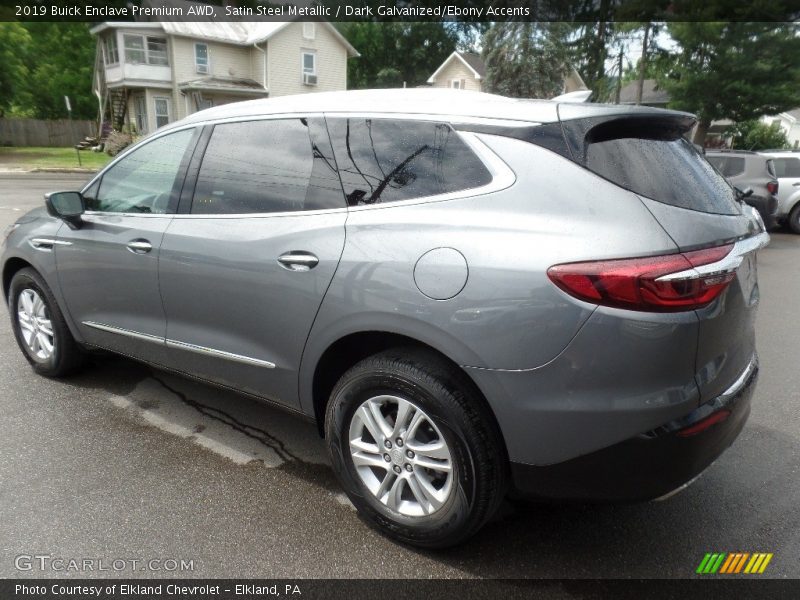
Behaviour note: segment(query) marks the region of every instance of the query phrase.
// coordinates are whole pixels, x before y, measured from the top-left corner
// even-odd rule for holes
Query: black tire
[[[86,354],[74,339],[65,321],[62,313],[49,287],[40,275],[33,268],[24,268],[16,273],[10,282],[8,302],[14,334],[17,342],[25,357],[38,374],[49,377],[63,377],[75,371],[85,362]],[[24,340],[20,323],[19,313],[20,296],[26,290],[33,290],[43,302],[52,327],[52,351],[48,357],[42,358],[36,355]]]
[[[347,495],[366,521],[381,532],[401,542],[424,548],[441,548],[458,544],[478,531],[497,510],[506,492],[508,463],[503,442],[494,418],[467,377],[436,354],[413,348],[397,348],[366,358],[347,371],[334,387],[326,412],[325,434],[334,470]],[[409,516],[391,509],[373,494],[359,475],[350,452],[350,424],[356,412],[366,400],[386,394],[403,398],[422,410],[438,428],[450,452],[453,470],[447,500],[436,510],[428,514]]]
[[[800,234],[800,202],[793,207],[790,213],[788,218],[787,223],[792,232],[796,234]]]

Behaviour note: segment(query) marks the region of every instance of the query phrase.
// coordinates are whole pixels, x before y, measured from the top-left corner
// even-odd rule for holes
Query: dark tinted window
[[[99,188],[95,194],[93,185],[86,198],[87,209],[102,212],[116,212],[167,213],[173,194],[177,176],[182,172],[181,167],[191,150],[190,143],[194,135],[194,130],[188,129],[160,137],[144,144],[122,158],[104,173]]]
[[[229,214],[262,213],[312,210],[345,207],[345,203],[323,121],[314,119],[282,119],[245,122],[216,125],[203,158],[194,194],[191,212],[202,214]]]
[[[475,188],[488,184],[491,180],[491,174],[460,137],[447,123],[355,118],[347,119],[336,118],[327,120],[333,142],[338,166],[348,203],[355,205],[392,202]]]
[[[776,176],[780,178],[789,177],[800,177],[800,159],[796,158],[775,158],[773,160]]]
[[[725,177],[733,177],[743,173],[745,169],[745,160],[743,157],[731,156],[707,156],[707,160]]]
[[[642,196],[674,206],[712,213],[725,214],[737,214],[737,206],[732,188],[725,180],[689,142],[669,130],[663,132],[655,131],[640,131],[636,137],[606,135],[587,140],[585,163],[590,170],[613,182]]]

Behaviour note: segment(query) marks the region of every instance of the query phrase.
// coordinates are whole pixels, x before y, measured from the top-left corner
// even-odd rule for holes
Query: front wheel
[[[399,349],[385,352],[363,360],[344,374],[333,390],[326,414],[326,437],[334,469],[347,495],[365,519],[382,532],[400,541],[422,547],[436,548],[457,544],[474,533],[494,514],[505,492],[506,464],[503,446],[493,418],[463,374],[435,355],[413,349]]]
[[[17,272],[11,280],[8,302],[12,321],[12,325],[16,340],[25,357],[37,373],[51,377],[59,377],[69,374],[82,364],[86,355],[75,341],[51,291],[39,274],[31,268],[24,268]]]

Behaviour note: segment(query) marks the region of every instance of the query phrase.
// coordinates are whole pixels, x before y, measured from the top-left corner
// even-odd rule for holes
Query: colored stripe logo
[[[773,553],[706,553],[696,570],[696,574],[759,574],[764,573],[767,566],[773,557]]]

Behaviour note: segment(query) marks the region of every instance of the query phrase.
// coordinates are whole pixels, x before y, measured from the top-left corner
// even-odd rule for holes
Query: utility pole
[[[68,113],[69,125],[69,135],[72,135],[73,130],[72,125],[72,111],[71,104],[69,96],[65,95],[64,97],[66,108]],[[81,158],[79,149],[76,144],[75,148],[79,166],[82,166]]]
[[[623,51],[621,48],[618,57],[618,73],[616,85],[615,98],[615,104],[619,104],[621,92],[623,71]]]
[[[636,103],[639,106],[642,102],[644,79],[645,81],[649,34],[650,33],[651,23],[647,22],[645,26],[642,47],[642,53],[640,61],[639,77],[637,86]]]

